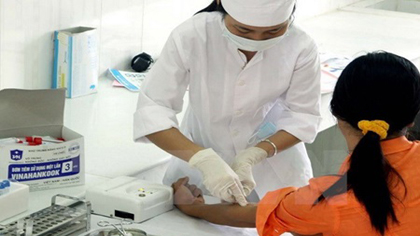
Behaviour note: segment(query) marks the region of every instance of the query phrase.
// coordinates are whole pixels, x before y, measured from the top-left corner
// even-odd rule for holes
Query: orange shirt
[[[376,236],[380,234],[372,228],[369,216],[362,205],[357,201],[352,191],[335,196],[315,205],[312,204],[322,193],[338,180],[339,176],[325,176],[311,179],[308,186],[300,188],[289,187],[268,193],[258,204],[256,225],[260,236],[270,236],[279,235],[285,232],[293,232],[305,235],[310,235],[321,233],[325,236]],[[394,201],[394,208],[400,224],[396,225],[391,223],[385,235],[390,236],[420,236],[420,141],[410,142],[404,137],[399,137],[394,139],[382,141],[381,145],[385,157],[403,178],[407,187],[407,195],[404,199],[405,188],[400,183],[391,189],[392,193],[403,202]],[[349,163],[345,161],[339,172],[344,173]]]

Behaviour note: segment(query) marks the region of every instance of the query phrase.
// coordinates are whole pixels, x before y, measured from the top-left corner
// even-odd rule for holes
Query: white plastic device
[[[9,191],[0,196],[0,221],[2,221],[13,216],[14,216],[27,210],[29,201],[29,187],[25,184],[20,183],[16,182],[10,182],[11,186]]]
[[[168,186],[138,179],[133,177],[122,176],[110,180],[91,188],[86,191],[86,200],[91,202],[93,213],[110,217],[124,218],[139,222],[146,220],[173,209],[173,189]]]

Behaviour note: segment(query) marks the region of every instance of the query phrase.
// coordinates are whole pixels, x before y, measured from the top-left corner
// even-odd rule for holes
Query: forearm
[[[300,140],[291,134],[283,130],[280,130],[275,134],[269,137],[269,140],[275,144],[277,148],[277,151],[280,152],[287,149],[300,142]],[[274,153],[274,149],[273,147],[270,143],[266,142],[260,142],[255,146],[263,149],[268,152],[268,156],[272,156]]]
[[[174,128],[170,128],[170,129],[154,133],[146,136],[148,139],[160,148],[169,153],[179,158],[188,162],[193,155],[199,151],[204,149],[204,148],[194,143],[183,135],[178,129]]]
[[[178,208],[183,212],[188,215],[208,221],[215,224],[232,226],[235,227],[255,227],[257,204],[249,204],[243,207],[239,205],[235,204],[217,204],[211,205],[203,204],[197,203],[199,204],[183,205],[178,205]]]

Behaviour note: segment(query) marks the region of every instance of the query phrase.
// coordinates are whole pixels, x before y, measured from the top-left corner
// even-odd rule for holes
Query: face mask
[[[278,37],[270,39],[264,40],[253,40],[244,38],[236,35],[230,32],[227,28],[224,21],[222,23],[222,35],[227,38],[233,43],[240,49],[247,51],[253,52],[258,51],[262,51],[268,49],[272,47],[281,41],[286,35],[286,33]]]
[[[277,127],[271,122],[265,122],[254,135],[252,135],[248,142],[248,144],[250,144],[256,141],[261,141],[277,132]]]

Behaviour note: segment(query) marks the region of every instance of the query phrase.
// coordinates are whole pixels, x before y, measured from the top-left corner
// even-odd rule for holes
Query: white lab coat
[[[250,139],[265,121],[272,121],[279,130],[284,130],[292,134],[304,142],[313,142],[320,120],[320,66],[316,45],[310,37],[294,24],[288,31],[288,35],[279,43],[270,49],[258,52],[247,64],[245,57],[227,38],[223,37],[221,28],[222,18],[220,12],[198,14],[177,27],[171,34],[159,58],[149,73],[141,88],[137,109],[134,115],[134,139],[138,142],[148,142],[146,135],[174,127],[180,129],[183,134],[197,144],[207,148],[213,148],[228,164],[232,163],[236,154],[240,151],[256,144],[257,140]],[[305,185],[312,176],[312,169],[303,142],[255,166],[253,170],[257,185],[256,192],[261,197],[268,191],[291,185],[300,186]],[[191,181],[203,189],[200,173],[178,158],[173,157],[164,179],[164,183],[169,184],[184,176],[189,176]],[[180,128],[175,115],[182,111],[183,97],[189,87],[189,104]]]

